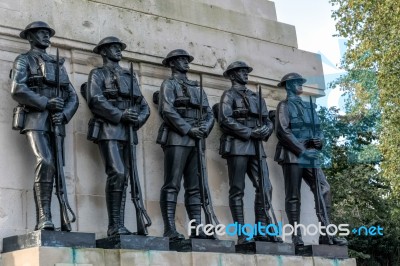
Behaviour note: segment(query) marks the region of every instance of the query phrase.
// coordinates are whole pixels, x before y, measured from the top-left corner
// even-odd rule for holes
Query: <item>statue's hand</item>
[[[193,127],[189,130],[188,134],[191,138],[198,139],[200,139],[204,137],[204,132],[199,128],[201,127]]]
[[[261,140],[267,137],[269,133],[269,129],[268,127],[264,125],[264,126],[253,129],[251,133],[251,138],[258,140]]]
[[[264,125],[263,125],[261,129],[263,130],[261,130],[262,134],[262,139],[264,139],[270,136],[272,132],[272,128],[271,130],[268,126]]]
[[[63,124],[64,120],[64,116],[63,113],[57,112],[59,113],[53,113],[52,112],[51,117],[53,124],[58,125],[59,125]]]
[[[320,150],[322,149],[323,143],[321,139],[317,138],[313,138],[309,140],[308,141],[307,146],[311,148],[314,148]]]
[[[132,109],[128,108],[129,109],[125,109],[122,115],[121,120],[123,122],[133,124],[137,124],[138,122],[138,116],[139,116],[137,112]]]
[[[64,101],[63,99],[59,97],[57,97],[49,99],[46,108],[49,110],[53,112],[59,112],[63,111],[64,105]]]
[[[205,135],[207,132],[207,123],[205,121],[201,121],[199,127],[199,128]]]

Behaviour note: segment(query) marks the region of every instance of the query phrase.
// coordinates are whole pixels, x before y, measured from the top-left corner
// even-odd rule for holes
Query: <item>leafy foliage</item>
[[[325,172],[332,187],[333,205],[332,220],[337,224],[350,224],[350,229],[362,226],[380,226],[384,228],[384,236],[368,236],[351,234],[348,238],[349,242],[350,256],[357,258],[358,265],[398,265],[400,261],[399,253],[400,241],[400,233],[398,216],[394,210],[399,209],[399,204],[390,197],[392,192],[389,183],[382,176],[379,166],[381,157],[375,143],[377,135],[373,133],[376,129],[376,121],[369,116],[357,116],[356,120],[353,114],[340,115],[338,110],[333,108],[329,109],[321,108],[319,112],[326,140],[324,155],[327,168]]]
[[[336,28],[340,36],[347,38],[347,51],[342,63],[343,68],[354,73],[361,72],[367,76],[370,72],[376,74],[376,79],[364,78],[364,83],[352,89],[355,96],[362,106],[354,106],[359,110],[375,105],[381,119],[381,127],[379,141],[379,148],[383,157],[381,165],[384,177],[391,182],[394,195],[400,196],[400,157],[398,153],[400,145],[400,94],[398,90],[400,74],[400,6],[399,1],[387,0],[329,0],[336,9],[333,13],[333,17],[337,22]],[[377,84],[367,84],[372,80]]]
[[[347,96],[346,115],[339,115],[338,111],[322,109],[320,114],[325,116],[325,124],[328,140],[331,145],[324,155],[332,155],[324,161],[331,167],[326,171],[334,188],[334,214],[337,222],[346,221],[356,226],[379,224],[385,228],[384,237],[362,237],[353,235],[350,240],[351,255],[358,258],[359,265],[400,265],[400,201],[400,94],[398,90],[400,74],[400,1],[386,0],[329,0],[335,9],[332,16],[337,22],[336,27],[338,35],[347,39],[347,50],[341,65],[347,73],[330,86],[342,89]]]

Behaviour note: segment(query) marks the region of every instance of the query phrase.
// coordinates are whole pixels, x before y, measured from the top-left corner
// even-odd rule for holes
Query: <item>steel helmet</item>
[[[182,49],[175,49],[168,53],[166,57],[163,59],[162,63],[163,65],[168,67],[169,66],[168,63],[171,59],[177,57],[184,56],[188,58],[189,62],[192,62],[194,59],[194,57],[192,56],[186,51]]]
[[[121,50],[125,50],[126,46],[126,44],[122,42],[119,38],[113,36],[109,36],[102,39],[96,46],[93,50],[94,53],[99,54],[100,54],[100,51],[103,46],[111,44],[116,43],[121,45]]]
[[[234,69],[247,68],[249,73],[253,70],[253,68],[247,65],[245,62],[241,61],[234,61],[236,62],[231,63],[224,72],[223,75],[225,78],[229,78],[229,72]]]
[[[50,27],[46,22],[40,21],[34,21],[26,26],[24,30],[20,32],[19,36],[23,39],[27,39],[27,33],[32,30],[39,29],[45,29],[49,30],[50,34],[50,38],[51,37],[55,35],[55,30]]]
[[[292,72],[293,73],[289,73],[283,76],[281,80],[277,85],[279,87],[284,87],[286,82],[286,81],[293,80],[301,80],[301,81],[303,85],[306,81],[300,74]]]

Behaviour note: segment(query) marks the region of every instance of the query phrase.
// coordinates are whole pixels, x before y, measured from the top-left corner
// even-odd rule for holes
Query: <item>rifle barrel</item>
[[[60,70],[59,61],[60,63],[59,58],[59,50],[57,47],[56,52],[56,59],[57,63],[56,70],[56,77],[55,75],[57,87],[56,93],[57,97],[59,96],[60,92]]]
[[[211,196],[208,185],[208,177],[207,173],[206,160],[204,154],[204,148],[202,143],[203,139],[196,139],[196,143],[198,168],[199,181],[200,191],[202,206],[205,216],[206,224],[219,224],[218,220],[213,209],[212,203]],[[199,102],[200,102],[199,106],[200,110],[199,111],[198,126],[200,126],[203,119],[203,90],[202,75],[200,75],[200,83]]]
[[[312,173],[314,177],[316,184],[316,189],[315,193],[317,194],[317,200],[316,204],[317,206],[317,210],[316,210],[318,218],[320,219],[324,226],[328,226],[330,223],[328,216],[324,199],[321,193],[321,185],[317,171],[314,159],[311,159],[312,169]],[[312,98],[310,94],[309,98],[311,113],[312,138],[315,138],[316,134],[315,120],[314,115],[314,108]],[[332,236],[328,235],[328,237],[331,241]]]
[[[262,118],[262,89],[260,84],[258,85],[259,101],[259,123],[260,127],[261,127],[263,123]]]
[[[262,140],[258,140],[256,144],[256,153],[258,161],[259,180],[259,184],[261,195],[263,210],[267,218],[275,224],[277,225],[277,221],[272,204],[271,199],[268,193],[268,191],[265,191],[265,173],[263,167],[262,146]],[[263,107],[262,100],[263,102],[261,85],[258,85],[259,107],[259,119],[258,123],[261,128],[263,124],[263,119],[262,117],[263,111]],[[271,215],[269,214],[268,209],[267,203],[268,203],[270,211],[271,211]],[[271,216],[272,214],[272,218],[271,220]]]
[[[129,150],[130,156],[129,160],[130,166],[130,172],[129,172],[131,187],[131,200],[132,200],[136,210],[137,226],[137,233],[141,235],[148,235],[147,227],[151,226],[152,222],[144,206],[141,192],[141,188],[137,171],[136,158],[136,150],[134,136],[134,129],[132,124],[129,124],[128,128],[129,134]],[[130,105],[136,112],[136,105],[134,99],[134,85],[133,87],[134,79],[133,64],[134,63],[130,62],[130,74],[131,78],[130,83],[130,91],[131,95],[130,100],[131,104]]]
[[[60,205],[61,231],[71,231],[71,223],[75,222],[76,218],[75,214],[72,209],[68,201],[67,193],[66,189],[65,178],[63,167],[64,163],[63,158],[63,137],[61,133],[61,124],[53,124],[54,144],[56,164],[56,194]],[[60,87],[60,67],[59,50],[57,47],[56,52],[56,69],[55,78],[57,86],[56,89],[56,97],[60,97],[61,90]],[[73,219],[69,219],[68,211],[69,211]]]
[[[200,75],[200,106],[199,115],[200,113],[199,124],[202,119],[203,111],[202,113],[203,109],[203,88],[202,75]]]
[[[314,138],[316,134],[315,123],[314,112],[313,103],[311,95],[309,97],[311,111],[311,115],[312,129],[312,137]]]

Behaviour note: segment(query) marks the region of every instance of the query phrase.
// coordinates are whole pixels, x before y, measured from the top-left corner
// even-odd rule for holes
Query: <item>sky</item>
[[[323,65],[325,81],[326,84],[336,79],[345,72],[337,67],[340,65],[340,60],[345,48],[343,38],[333,37],[332,35],[336,34],[335,22],[331,15],[333,8],[328,0],[273,0],[275,4],[278,21],[296,26],[297,41],[299,49],[316,53],[321,54]],[[337,106],[342,106],[344,100],[340,98],[341,92],[337,89],[333,90],[329,90],[327,84],[326,96],[318,99],[317,103],[326,107]]]

